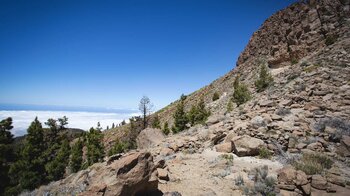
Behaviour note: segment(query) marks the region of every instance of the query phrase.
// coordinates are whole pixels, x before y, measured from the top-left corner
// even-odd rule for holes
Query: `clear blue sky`
[[[148,95],[158,110],[176,99],[183,93],[188,94],[208,84],[233,68],[239,54],[244,48],[253,32],[257,30],[267,17],[290,4],[292,0],[252,0],[248,1],[220,0],[127,0],[121,1],[55,0],[51,1],[21,0],[0,0],[0,103],[103,107],[124,108],[137,108],[138,102],[142,95]]]

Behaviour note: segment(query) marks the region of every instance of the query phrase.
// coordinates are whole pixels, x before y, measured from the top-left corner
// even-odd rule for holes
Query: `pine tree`
[[[80,138],[79,138],[77,142],[73,145],[71,152],[70,167],[71,172],[76,173],[74,172],[78,172],[82,167],[83,155],[83,143]]]
[[[97,125],[96,130],[98,131],[102,131],[102,128],[100,122],[98,122]]]
[[[234,89],[238,88],[239,87],[239,83],[240,77],[241,76],[237,75],[234,81],[233,85]]]
[[[150,100],[147,96],[143,96],[141,100],[140,101],[139,105],[139,109],[142,115],[143,121],[143,128],[144,130],[147,126],[148,120],[147,118],[148,116],[152,111],[153,105]]]
[[[86,136],[87,148],[87,163],[88,165],[92,165],[94,163],[102,161],[102,160],[104,156],[104,149],[102,141],[103,137],[103,136],[100,130],[99,129],[99,125],[96,129],[92,128],[90,128],[90,129]]]
[[[65,130],[68,123],[68,119],[65,115],[61,118],[55,119],[49,118],[45,124],[49,127],[45,139],[45,145],[46,149],[44,154],[45,160],[45,168],[47,175],[47,181],[57,180],[63,177],[65,170],[66,163],[68,159],[61,161],[59,155],[61,156],[60,154],[62,150],[66,150],[67,149],[62,149],[62,147],[67,147],[64,140],[66,140],[67,135],[58,134],[61,132]],[[66,146],[61,146],[64,145]],[[69,149],[69,144],[68,147]]]
[[[203,123],[206,121],[210,114],[211,113],[207,110],[206,110],[204,101],[202,98],[198,103],[197,105],[193,105],[191,108],[191,109],[188,114],[188,118],[191,125],[192,126],[196,124]]]
[[[230,99],[227,105],[227,111],[225,112],[231,112],[233,109],[233,105],[231,100]]]
[[[68,164],[70,152],[70,148],[69,143],[67,139],[65,139],[60,146],[60,147],[57,154],[53,160],[47,164],[46,163],[47,179],[50,181],[57,180],[61,179],[64,175],[65,174],[65,170]]]
[[[113,122],[112,127],[113,130],[115,128],[115,124]]]
[[[55,143],[57,143],[58,137],[58,133],[60,129],[59,130],[59,125],[57,124],[57,120],[51,118],[46,121],[48,122],[45,122],[45,126],[46,125],[49,127],[46,138],[48,145],[50,146]]]
[[[170,131],[169,127],[168,122],[165,122],[162,130],[165,135],[167,135],[171,132]]]
[[[178,133],[178,132],[182,131],[187,128],[187,123],[189,122],[186,114],[184,110],[184,100],[186,99],[184,95],[182,95],[180,100],[178,104],[177,105],[176,110],[173,116],[174,120],[174,124],[172,128],[172,130],[174,133]]]
[[[68,118],[65,116],[61,117],[63,118],[58,118],[59,124],[59,129],[62,130],[66,129],[66,127],[64,126],[68,125]]]
[[[235,79],[234,84],[234,89],[233,98],[234,102],[238,105],[240,105],[246,102],[251,99],[251,95],[249,90],[247,86],[244,84],[240,84],[239,80],[239,76],[238,75]]]
[[[255,81],[255,85],[257,89],[257,92],[260,92],[264,90],[270,85],[273,83],[273,78],[271,74],[269,72],[267,66],[266,66],[262,64],[260,67],[259,78]]]
[[[124,120],[120,123],[122,127],[123,126],[126,125],[126,121]]]
[[[19,191],[27,189],[31,190],[42,184],[45,180],[45,169],[44,165],[45,163],[43,157],[43,153],[45,149],[44,142],[44,137],[42,125],[36,117],[35,120],[32,122],[27,131],[28,133],[26,137],[23,150],[22,150],[20,159],[15,163],[11,165],[10,172],[11,182],[18,185],[11,190]]]
[[[9,117],[1,121],[0,122],[0,195],[4,195],[5,189],[9,184],[10,179],[9,178],[8,171],[9,173],[10,162],[12,162],[14,158],[14,154],[12,150],[10,145],[12,144],[13,140],[13,136],[11,132],[9,131],[13,128],[12,123],[12,118]]]
[[[112,156],[112,155],[125,152],[129,147],[128,143],[120,141],[117,140],[111,149],[109,150],[108,155],[108,156]]]
[[[215,101],[219,99],[220,97],[219,93],[217,92],[216,92],[213,94],[212,101]]]
[[[153,117],[152,128],[156,128],[161,129],[160,121],[159,118],[158,114],[155,114],[154,119]]]

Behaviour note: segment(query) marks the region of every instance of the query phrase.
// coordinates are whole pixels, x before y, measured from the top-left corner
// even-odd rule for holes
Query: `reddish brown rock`
[[[312,51],[315,51],[325,46],[326,38],[334,35],[343,36],[349,31],[349,27],[344,23],[340,22],[345,18],[349,18],[349,8],[348,1],[330,1],[322,0],[315,3],[308,3],[300,2],[292,5],[282,11],[278,12],[265,21],[261,28],[258,31],[254,33],[245,49],[240,55],[237,62],[238,66],[259,56],[263,56],[267,58],[270,66],[275,67],[283,65],[289,65],[293,62],[296,62],[303,57],[307,55]]]
[[[259,154],[259,150],[264,147],[266,147],[266,145],[262,140],[252,137],[251,137],[247,135],[243,135],[245,136],[236,137],[232,139],[232,144],[234,153],[238,156],[255,156]]]
[[[146,149],[156,145],[160,143],[165,137],[163,133],[160,129],[147,128],[147,129],[142,130],[138,136],[137,137],[137,145],[139,149]]]
[[[295,184],[298,186],[305,185],[309,183],[307,177],[307,175],[302,171],[298,170],[297,172],[296,170],[296,175]]]
[[[314,175],[312,176],[311,185],[312,187],[320,190],[326,190],[327,188],[327,180],[323,177],[320,175]]]
[[[156,172],[156,167],[153,162],[153,158],[149,152],[131,152],[124,155],[117,160],[114,161],[109,164],[105,163],[97,163],[89,167],[87,170],[83,170],[64,179],[50,184],[46,186],[43,186],[33,192],[34,195],[42,195],[46,194],[55,195],[69,195],[73,194],[88,195],[135,195],[136,193],[145,194],[157,191],[158,183],[158,179],[152,177]]]
[[[232,147],[232,143],[231,142],[227,142],[225,143],[219,144],[215,146],[217,152],[229,153],[233,151]]]
[[[297,171],[291,166],[287,166],[283,168],[278,172],[278,174],[277,179],[278,177],[278,182],[283,184],[290,185],[294,185],[295,180],[297,175]]]

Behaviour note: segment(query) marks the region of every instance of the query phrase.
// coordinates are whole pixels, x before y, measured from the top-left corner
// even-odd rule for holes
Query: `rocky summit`
[[[181,132],[164,135],[161,129],[143,129],[137,137],[138,150],[122,154],[113,155],[104,162],[95,164],[64,179],[39,188],[33,192],[24,194],[37,195],[169,195],[302,195],[349,195],[350,191],[350,31],[350,0],[312,0],[297,2],[271,16],[262,25],[253,35],[238,59],[236,68],[217,80],[182,99],[156,112],[162,125],[165,121],[171,128],[175,123],[173,116],[179,103],[183,102],[185,113],[201,99],[210,112],[210,116],[203,122],[189,126]],[[240,83],[245,83],[246,91],[251,93],[243,103],[232,101],[239,86],[234,83],[238,76]],[[273,82],[261,90],[258,81],[261,66],[266,66]],[[104,134],[107,148],[113,140],[119,139],[120,135],[109,131]],[[219,95],[214,101],[213,97],[215,93]]]

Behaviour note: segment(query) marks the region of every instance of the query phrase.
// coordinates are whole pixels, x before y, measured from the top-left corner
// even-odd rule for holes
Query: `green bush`
[[[191,109],[187,115],[188,117],[189,123],[190,121],[191,126],[198,124],[204,123],[210,115],[210,111],[209,111],[205,108],[205,104],[202,98],[197,105],[193,105]]]
[[[219,99],[220,97],[220,95],[216,92],[213,94],[212,101],[215,101]]]
[[[234,158],[232,154],[223,154],[219,156],[221,157],[221,158],[226,160],[231,163],[233,163],[233,160]]]
[[[108,155],[111,156],[115,154],[126,152],[129,147],[129,144],[125,142],[116,141],[116,142],[113,147],[109,150]]]
[[[318,64],[315,64],[304,68],[303,70],[308,73],[309,73],[317,69],[319,66]]]
[[[187,123],[189,122],[188,117],[185,112],[184,107],[184,102],[186,98],[184,95],[182,95],[179,102],[176,107],[176,110],[173,116],[174,120],[174,124],[172,127],[172,129],[173,133],[177,133],[181,131],[182,131],[187,128]]]
[[[272,153],[265,147],[261,148],[259,150],[259,158],[264,159],[270,159],[272,155]]]
[[[97,128],[95,128],[91,127],[89,131],[89,132],[86,133],[85,137],[87,149],[87,154],[86,152],[87,157],[87,161],[89,166],[97,162],[101,162],[103,161],[104,153],[104,147],[102,142],[103,138],[103,134],[100,130],[99,122]]]
[[[292,58],[291,61],[292,66],[293,65],[298,63],[298,60],[296,58]]]
[[[330,36],[327,36],[325,40],[325,44],[328,46],[334,44],[337,40],[337,36],[332,35],[328,35]]]
[[[259,78],[255,81],[255,85],[257,89],[258,92],[260,92],[267,88],[269,86],[273,83],[273,78],[271,74],[269,73],[268,69],[265,65],[261,65],[259,74]]]
[[[158,114],[155,114],[155,116],[153,118],[151,126],[152,124],[152,128],[156,128],[161,129],[161,127],[160,122]]]
[[[231,112],[233,110],[233,106],[232,101],[229,101],[227,105],[227,112]]]
[[[248,88],[245,84],[240,84],[239,79],[239,77],[237,76],[234,83],[234,87],[233,100],[238,106],[242,104],[243,104],[251,99],[251,94]]]
[[[163,129],[162,130],[165,135],[167,135],[171,132],[170,131],[169,127],[168,122],[165,122],[163,126]]]
[[[69,166],[71,170],[73,173],[77,172],[81,169],[83,160],[83,145],[84,147],[83,141],[79,138],[77,142],[75,142],[72,148],[71,153],[70,161]]]
[[[299,161],[294,162],[294,167],[298,170],[304,171],[307,175],[321,174],[324,170],[325,169],[330,169],[333,164],[333,162],[331,159],[324,155],[322,155],[318,153],[305,153]]]
[[[268,176],[268,166],[264,165],[266,166],[255,168],[249,172],[249,176],[253,176],[254,183],[253,187],[249,187],[247,186],[243,187],[243,189],[246,195],[258,195],[271,196],[276,195],[276,193],[275,186],[276,182],[275,178]]]

